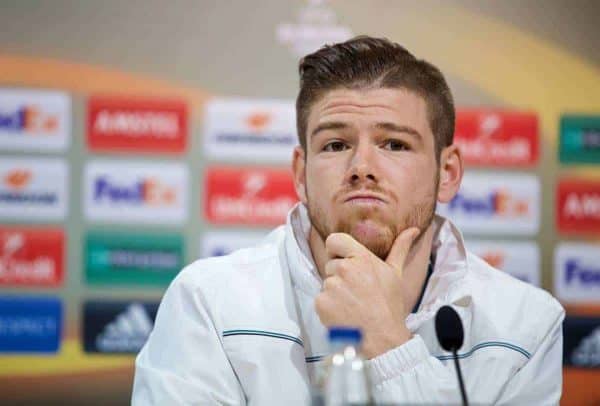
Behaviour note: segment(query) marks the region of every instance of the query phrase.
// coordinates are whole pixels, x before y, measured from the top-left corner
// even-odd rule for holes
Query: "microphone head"
[[[435,323],[436,334],[439,342],[442,348],[447,351],[457,351],[462,346],[464,338],[464,333],[462,323],[460,318],[456,311],[452,307],[445,305],[440,308],[436,314]]]

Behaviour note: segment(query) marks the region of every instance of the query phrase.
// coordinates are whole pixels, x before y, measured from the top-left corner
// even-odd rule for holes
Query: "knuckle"
[[[351,264],[347,261],[341,261],[338,266],[337,272],[339,276],[343,278],[347,278],[352,274],[353,270],[353,268]]]
[[[337,242],[340,238],[341,233],[332,233],[326,238],[325,243],[326,247],[328,247]]]
[[[330,291],[336,288],[339,284],[338,278],[332,276],[325,279],[325,281],[323,283],[323,290],[328,291]]]

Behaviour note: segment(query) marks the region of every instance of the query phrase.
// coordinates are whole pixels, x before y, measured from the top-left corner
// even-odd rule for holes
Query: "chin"
[[[388,255],[392,245],[392,241],[388,239],[368,239],[362,240],[354,236],[355,239],[364,246],[375,255],[384,261]]]
[[[383,259],[386,257],[390,250],[395,236],[390,228],[368,219],[367,221],[359,221],[349,227],[349,234],[356,240],[371,251],[377,256]]]

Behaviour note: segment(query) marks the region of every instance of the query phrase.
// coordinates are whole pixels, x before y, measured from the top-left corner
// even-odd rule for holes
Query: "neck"
[[[432,247],[434,231],[434,223],[432,222],[421,236],[417,240],[411,248],[405,262],[402,274],[404,304],[406,309],[412,309],[416,303],[422,290],[427,273]],[[326,252],[324,242],[318,232],[311,226],[309,237],[309,244],[315,264],[322,279],[325,280],[325,265],[329,259]]]

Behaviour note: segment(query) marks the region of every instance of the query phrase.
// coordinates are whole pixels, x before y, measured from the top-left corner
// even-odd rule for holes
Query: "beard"
[[[375,255],[384,261],[387,257],[397,236],[403,231],[412,227],[417,227],[420,231],[413,244],[420,240],[433,220],[435,213],[437,192],[439,185],[439,180],[437,176],[433,188],[433,192],[412,206],[406,215],[391,219],[378,209],[364,208],[352,208],[349,213],[344,213],[331,225],[332,216],[321,207],[315,204],[313,199],[309,198],[306,205],[310,222],[324,242],[330,234],[339,232],[349,234],[357,241],[367,248]],[[375,232],[364,233],[359,225],[370,223],[371,229],[375,228]]]

